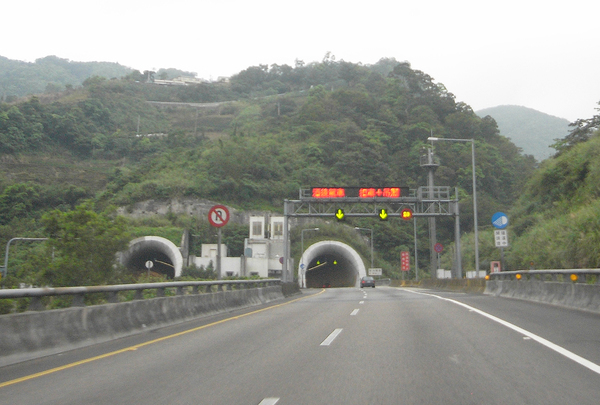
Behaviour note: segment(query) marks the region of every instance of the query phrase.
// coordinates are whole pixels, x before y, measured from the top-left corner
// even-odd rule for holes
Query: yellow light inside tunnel
[[[578,280],[578,276],[575,274],[571,274],[570,277],[571,281],[576,282]]]

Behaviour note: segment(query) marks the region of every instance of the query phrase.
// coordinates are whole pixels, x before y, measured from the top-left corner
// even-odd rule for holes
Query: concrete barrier
[[[496,280],[495,279],[487,281],[484,294],[544,303],[554,305],[600,313],[600,285],[594,284],[573,283],[565,282],[553,282],[534,280]]]
[[[0,315],[0,366],[2,366],[111,340],[185,321],[230,310],[259,305],[284,298],[282,285],[259,288],[222,291],[214,293],[184,295],[93,306],[4,315]],[[286,291],[286,297],[295,291]]]

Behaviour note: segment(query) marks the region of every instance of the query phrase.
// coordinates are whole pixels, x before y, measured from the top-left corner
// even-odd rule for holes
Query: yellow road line
[[[286,305],[324,293],[327,290],[323,289],[319,293],[304,297],[301,297],[290,301],[254,311],[218,321],[163,337],[152,340],[105,354],[78,361],[44,371],[1,383],[0,388],[16,384],[68,369],[116,355],[130,351],[134,351],[140,348],[157,343],[193,332],[234,320]]]

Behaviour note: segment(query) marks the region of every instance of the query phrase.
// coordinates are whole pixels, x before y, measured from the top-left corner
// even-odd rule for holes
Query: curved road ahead
[[[379,288],[363,290],[352,288],[303,291],[302,295],[266,306],[199,320],[0,369],[0,404],[237,404],[241,405],[378,404],[503,404],[590,404],[597,405],[600,400],[600,315],[520,301],[483,296],[413,289]]]

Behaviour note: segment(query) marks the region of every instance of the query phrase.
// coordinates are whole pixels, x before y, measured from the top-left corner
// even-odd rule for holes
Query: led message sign
[[[327,199],[350,198],[370,199],[377,198],[383,198],[394,199],[408,196],[409,191],[408,187],[367,187],[363,188],[359,187],[316,187],[312,189],[312,198]]]

